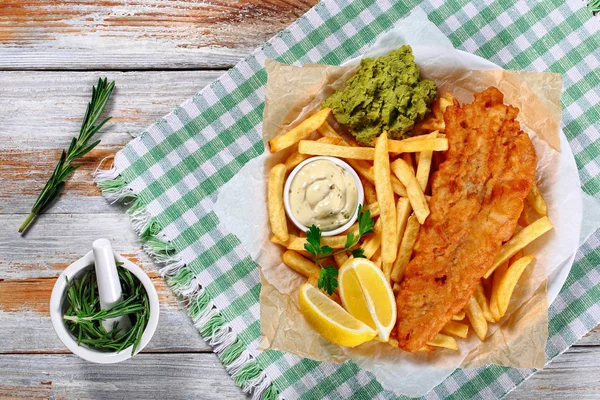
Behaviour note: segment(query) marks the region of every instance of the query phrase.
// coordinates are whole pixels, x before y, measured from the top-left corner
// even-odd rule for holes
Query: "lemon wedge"
[[[370,340],[377,336],[377,332],[351,315],[339,305],[309,283],[304,283],[301,288],[299,295],[299,301],[300,309],[309,324],[324,338],[336,344],[349,347],[354,347]]]
[[[339,284],[339,294],[344,308],[352,315],[378,333],[378,339],[384,342],[388,341],[391,332],[396,322],[397,313],[395,297],[392,290],[383,273],[373,262],[363,258],[354,258],[345,263],[340,269],[338,278]]]

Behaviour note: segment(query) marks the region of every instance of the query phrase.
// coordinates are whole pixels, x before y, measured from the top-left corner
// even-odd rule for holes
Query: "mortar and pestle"
[[[69,350],[78,356],[91,362],[107,364],[123,361],[130,358],[142,350],[150,341],[157,327],[159,315],[159,303],[156,289],[147,274],[138,266],[113,251],[110,241],[106,239],[98,239],[92,243],[92,250],[84,256],[67,267],[59,276],[52,291],[50,302],[50,313],[53,326],[59,338]],[[77,338],[68,330],[64,316],[67,305],[67,291],[69,287],[69,282],[73,282],[85,271],[91,268],[95,269],[100,305],[102,310],[109,309],[121,300],[122,296],[121,285],[116,262],[122,263],[121,267],[131,272],[141,283],[148,297],[149,311],[149,319],[143,331],[141,340],[132,355],[132,345],[118,352],[93,348],[84,344],[78,345]],[[102,320],[102,325],[108,333],[118,322],[119,331],[118,335],[124,335],[131,327],[131,322],[128,315],[116,318],[109,318]]]

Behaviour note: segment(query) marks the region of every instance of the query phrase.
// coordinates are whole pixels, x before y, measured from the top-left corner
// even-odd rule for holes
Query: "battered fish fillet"
[[[480,279],[492,264],[502,246],[513,234],[526,197],[531,188],[536,168],[536,153],[528,135],[521,130],[517,120],[518,108],[503,105],[503,94],[493,86],[476,95],[473,104],[461,106],[456,102],[445,111],[444,117],[449,147],[446,159],[432,178],[431,213],[421,228],[414,252],[414,257],[408,265],[397,298],[398,321],[397,330],[399,347],[407,351],[416,351],[440,331],[453,315],[462,310],[472,295]]]

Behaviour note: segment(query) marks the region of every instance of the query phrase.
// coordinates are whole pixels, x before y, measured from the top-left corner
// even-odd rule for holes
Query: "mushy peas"
[[[332,108],[336,120],[347,129],[362,145],[373,146],[373,139],[384,131],[388,132],[389,137],[396,139],[405,138],[416,123],[424,118],[437,94],[437,87],[433,81],[420,79],[420,71],[414,60],[411,46],[405,45],[385,56],[374,59],[363,59],[354,76],[349,79],[345,88],[335,93],[324,101],[322,106]]]
[[[289,195],[291,211],[298,222],[307,227],[315,225],[324,231],[331,231],[347,223],[352,217],[357,208],[358,194],[356,183],[351,174],[331,161],[323,159],[318,159],[303,166],[294,177],[291,183]]]

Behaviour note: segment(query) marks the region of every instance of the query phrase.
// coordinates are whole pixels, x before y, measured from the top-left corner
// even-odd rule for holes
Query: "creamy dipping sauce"
[[[343,168],[328,160],[318,159],[303,166],[294,177],[290,186],[289,195],[291,211],[298,222],[307,227],[315,225],[324,231],[334,230],[348,222],[352,217],[357,208],[358,194],[356,183],[352,175]]]

